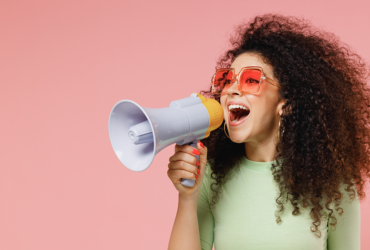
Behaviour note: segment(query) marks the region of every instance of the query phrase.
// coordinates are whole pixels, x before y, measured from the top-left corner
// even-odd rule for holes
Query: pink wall
[[[0,2],[0,112],[1,120],[0,141],[0,167],[0,249],[90,249],[153,249],[166,249],[177,209],[177,192],[168,178],[166,172],[169,157],[173,154],[174,146],[168,147],[157,155],[151,167],[145,171],[139,173],[128,170],[118,161],[111,147],[108,134],[108,119],[111,108],[120,99],[131,99],[145,107],[161,108],[168,106],[171,101],[189,96],[193,92],[206,88],[215,66],[215,60],[226,47],[230,29],[241,21],[262,13],[272,11],[304,17],[334,33],[366,59],[370,60],[370,34],[363,29],[370,21],[368,1],[331,1],[298,1],[294,0],[266,1],[165,1],[93,1],[89,0],[61,1],[13,1]],[[370,249],[370,198],[362,204],[362,249]],[[185,69],[189,69],[192,74],[183,74]]]

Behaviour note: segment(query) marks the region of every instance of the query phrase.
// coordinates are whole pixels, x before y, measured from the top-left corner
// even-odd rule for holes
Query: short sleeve
[[[329,227],[328,232],[328,250],[360,250],[360,228],[361,224],[360,205],[357,193],[355,199],[351,201],[348,193],[344,189],[344,185],[343,184],[340,190],[343,195],[340,206],[343,210],[343,214],[341,215],[332,207],[334,213],[333,214],[337,220],[336,229],[334,232]]]
[[[200,193],[197,205],[197,213],[199,229],[201,245],[202,250],[212,250],[214,238],[214,219],[209,203],[209,192],[210,174],[211,170],[207,162],[204,176]]]

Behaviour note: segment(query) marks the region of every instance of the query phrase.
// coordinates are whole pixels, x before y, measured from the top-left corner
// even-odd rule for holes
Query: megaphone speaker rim
[[[116,155],[122,164],[130,170],[138,172],[146,170],[150,166],[154,159],[156,152],[156,138],[153,126],[149,116],[141,106],[135,102],[131,100],[121,100],[115,104],[110,113],[108,125],[109,135],[111,144]],[[153,134],[153,141],[150,146],[154,146],[153,147],[151,154],[147,154],[145,159],[137,159],[137,163],[133,164],[129,164],[130,160],[132,163],[132,159],[123,159],[123,153],[116,148],[120,144],[112,133],[117,133],[113,131],[118,129],[114,128],[118,124],[111,124],[116,122],[115,118],[121,119],[122,124],[122,130],[128,129],[126,128],[137,124],[138,122],[134,123],[129,121],[134,118],[128,119],[130,118],[126,119],[126,122],[122,122],[123,117],[125,112],[122,112],[122,110],[119,118],[119,114],[115,114],[115,112],[119,112],[118,108],[122,108],[121,106],[126,104],[131,105],[131,109],[133,107],[139,109],[141,113],[146,119],[149,123]],[[145,147],[145,144],[134,145],[131,141],[131,145],[126,143],[128,147],[125,149],[130,150],[129,148],[141,148]],[[145,160],[145,164],[140,164],[141,160]],[[127,154],[127,158],[134,157]],[[127,114],[127,118],[131,115]],[[131,112],[129,107],[128,112]],[[128,141],[128,135],[126,135],[127,139]],[[141,117],[141,120],[143,120],[143,117]],[[137,115],[140,116],[140,114]]]

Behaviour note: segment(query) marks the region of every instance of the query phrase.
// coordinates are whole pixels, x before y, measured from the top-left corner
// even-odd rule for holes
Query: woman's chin
[[[233,134],[228,135],[230,136],[230,140],[235,143],[241,143],[245,142],[247,138],[244,138],[237,133]]]

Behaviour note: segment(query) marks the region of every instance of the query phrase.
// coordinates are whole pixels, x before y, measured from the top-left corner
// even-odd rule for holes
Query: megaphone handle
[[[195,182],[195,180],[191,179],[189,179],[181,178],[181,184],[188,187],[193,187]],[[188,143],[187,144],[195,148],[196,150],[197,148],[197,144],[198,140]],[[199,156],[197,155],[195,155],[196,158],[199,162]]]

